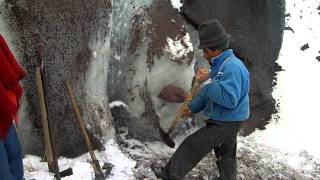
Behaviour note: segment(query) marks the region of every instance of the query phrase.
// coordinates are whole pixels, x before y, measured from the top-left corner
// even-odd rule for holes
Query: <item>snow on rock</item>
[[[190,43],[190,38],[189,33],[185,33],[187,34],[181,38],[178,38],[174,40],[168,37],[167,38],[167,44],[166,51],[170,53],[171,55],[171,59],[173,60],[181,58],[192,52],[193,52],[193,47],[191,41]]]
[[[180,11],[183,4],[182,2],[181,4],[181,0],[170,0],[173,7],[174,8],[178,10],[179,11]]]
[[[124,107],[128,109],[127,103],[126,105],[124,102],[120,101],[114,101],[110,103],[109,102],[109,106],[110,108],[123,106]]]

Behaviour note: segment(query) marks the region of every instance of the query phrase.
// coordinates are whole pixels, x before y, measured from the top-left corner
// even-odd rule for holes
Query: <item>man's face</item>
[[[220,55],[222,51],[220,50],[214,50],[214,51],[208,48],[204,48],[203,51],[203,58],[207,60],[207,61],[211,66],[211,59]]]

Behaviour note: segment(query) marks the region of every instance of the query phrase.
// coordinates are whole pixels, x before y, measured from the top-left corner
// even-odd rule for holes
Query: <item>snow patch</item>
[[[114,165],[112,169],[111,174],[105,179],[110,180],[123,179],[130,180],[134,177],[133,169],[137,163],[123,153],[115,142],[114,140],[109,140],[105,145],[105,151],[101,152],[95,151],[98,160],[102,168],[103,163],[110,163]],[[94,179],[94,172],[90,163],[91,159],[89,152],[85,154],[73,159],[63,158],[59,158],[58,163],[59,163],[60,171],[62,171],[70,167],[73,169],[73,174],[74,175],[62,178],[64,180],[89,180]],[[54,178],[53,174],[50,174],[48,170],[48,166],[46,162],[42,162],[40,157],[27,155],[23,160],[24,164],[25,178],[27,179],[44,180],[50,180]]]
[[[110,108],[123,106],[124,107],[128,109],[127,103],[126,105],[124,102],[120,101],[114,101],[110,103],[109,102],[109,106]]]
[[[121,60],[121,57],[118,55],[114,55],[114,58],[119,61]]]
[[[190,37],[189,33],[186,33],[186,35],[179,39],[174,40],[168,37],[167,38],[167,47],[164,49],[171,54],[172,58],[172,59],[176,59],[181,58],[189,53],[193,51],[193,47],[191,42],[190,41]]]
[[[23,160],[25,176],[26,179],[45,180],[49,180],[53,179],[53,175],[48,173],[48,166],[46,162],[42,162],[40,157],[28,155],[27,154]]]
[[[77,176],[78,179],[92,179],[94,178],[93,173],[92,171],[83,171],[87,169],[87,170],[92,168],[90,164],[91,163],[85,162],[80,162],[78,161],[74,163],[73,170],[74,175]],[[63,179],[67,179],[71,180],[76,178],[73,177],[67,177]]]
[[[285,70],[277,73],[277,85],[273,92],[273,96],[279,104],[279,113],[280,119],[273,118],[272,123],[267,126],[265,131],[260,132],[256,137],[257,141],[280,149],[285,154],[290,154],[291,159],[290,163],[294,168],[298,168],[300,163],[304,164],[304,160],[299,154],[305,151],[319,159],[320,159],[320,146],[318,138],[320,135],[319,129],[320,125],[319,117],[320,87],[319,79],[320,75],[320,64],[315,58],[319,53],[320,23],[320,17],[317,12],[316,8],[320,5],[320,0],[308,1],[293,0],[295,1],[286,1],[286,10],[291,16],[285,20],[288,25],[294,29],[294,34],[290,31],[284,31],[284,35],[282,47],[277,63]],[[308,43],[310,48],[303,51],[300,50],[301,45]]]
[[[181,8],[183,5],[183,3],[181,3],[181,0],[170,0],[173,7],[174,8],[178,10],[180,13]]]
[[[108,162],[109,162],[114,165],[114,167],[111,172],[111,174],[113,174],[109,179],[125,179],[129,180],[134,179],[133,176],[134,175],[133,168],[135,167],[136,163],[136,162],[131,159],[121,152],[121,151],[114,141],[112,140],[107,143],[105,147],[106,151],[105,150],[105,155],[107,158]]]

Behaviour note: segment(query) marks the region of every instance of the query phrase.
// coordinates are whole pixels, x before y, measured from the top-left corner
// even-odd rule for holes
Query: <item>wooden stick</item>
[[[196,80],[192,88],[189,97],[191,99],[186,99],[183,103],[182,107],[179,110],[174,120],[173,121],[173,122],[168,131],[168,135],[169,133],[170,135],[175,128],[181,121],[185,119],[186,118],[181,118],[180,115],[179,115],[182,110],[187,106],[188,106],[194,96],[198,90],[201,84],[197,81]]]
[[[46,157],[48,165],[49,171],[53,173],[55,172],[54,164],[53,159],[52,149],[49,131],[47,111],[45,102],[44,93],[42,81],[41,72],[39,67],[36,67],[36,80],[38,88],[38,93],[40,104],[42,120],[44,135],[45,147]]]
[[[92,145],[86,130],[84,122],[82,118],[81,117],[79,109],[74,96],[72,90],[70,83],[67,81],[65,81],[66,86],[68,91],[69,96],[70,96],[73,109],[77,121],[79,125],[82,136],[88,149],[93,162],[92,163],[93,169],[95,173],[96,179],[104,179],[104,177],[103,172],[99,163],[94,153]]]

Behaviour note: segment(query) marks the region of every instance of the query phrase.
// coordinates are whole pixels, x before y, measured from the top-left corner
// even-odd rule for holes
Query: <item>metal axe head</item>
[[[159,128],[159,132],[161,139],[165,144],[171,148],[174,148],[175,147],[175,143],[171,138],[168,132],[167,134],[160,126]]]

